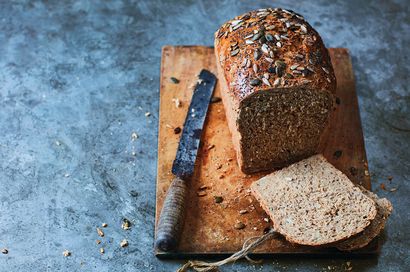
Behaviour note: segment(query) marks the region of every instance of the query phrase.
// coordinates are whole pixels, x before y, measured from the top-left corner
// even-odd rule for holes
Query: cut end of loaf
[[[332,95],[327,92],[319,92],[315,90],[300,88],[293,88],[291,89],[273,89],[269,91],[259,92],[252,95],[243,100],[241,104],[239,116],[237,121],[239,133],[241,134],[240,147],[242,151],[240,163],[243,172],[250,173],[282,167],[310,156],[316,153],[322,132],[327,122],[332,106]]]
[[[251,188],[254,195],[271,218],[275,229],[280,233],[285,236],[288,241],[299,244],[315,246],[328,244],[344,240],[363,231],[375,217],[377,212],[375,202],[364,194],[340,171],[332,165],[321,155],[316,155],[268,175],[252,184]]]

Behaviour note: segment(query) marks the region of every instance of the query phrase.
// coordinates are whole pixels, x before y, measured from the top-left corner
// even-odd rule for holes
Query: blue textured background
[[[152,249],[154,220],[159,74],[161,46],[192,44],[212,45],[214,31],[225,21],[248,10],[269,6],[290,8],[304,15],[321,34],[328,47],[349,47],[353,60],[368,158],[375,190],[379,195],[388,197],[394,205],[394,212],[389,220],[380,256],[367,258],[276,258],[255,266],[242,262],[224,267],[223,271],[328,271],[328,266],[335,271],[341,271],[349,260],[355,271],[409,271],[410,141],[409,48],[410,43],[409,2],[404,0],[388,1],[204,1],[14,1],[0,0],[0,248],[8,247],[9,255],[0,254],[0,271],[174,271],[183,261],[160,261],[154,257]],[[109,223],[103,242],[106,253],[101,255],[95,241],[98,237],[94,228],[103,222]],[[133,222],[132,230],[126,232],[119,227],[124,216]],[[129,248],[121,249],[118,244],[123,237],[129,240]],[[387,192],[380,189],[381,182],[389,188],[398,188],[397,192]],[[62,256],[64,248],[73,252],[68,258]],[[140,137],[133,142],[130,135],[135,131]],[[390,185],[386,177],[391,175],[393,179]],[[144,112],[152,112],[147,118]]]

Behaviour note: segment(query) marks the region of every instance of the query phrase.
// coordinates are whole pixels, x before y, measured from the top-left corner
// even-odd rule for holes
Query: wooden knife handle
[[[185,206],[187,191],[187,185],[185,181],[178,177],[176,177],[172,182],[167,192],[162,209],[158,223],[156,236],[155,247],[160,250],[166,252],[171,251],[175,249],[178,243],[183,226],[184,222],[185,212]]]

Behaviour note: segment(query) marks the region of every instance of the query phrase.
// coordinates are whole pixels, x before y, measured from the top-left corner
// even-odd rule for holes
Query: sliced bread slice
[[[262,178],[251,185],[251,189],[253,194],[273,221],[274,228],[289,241],[298,244],[316,246],[329,244],[346,239],[363,231],[371,222],[375,218],[377,211],[375,202],[365,194],[349,180],[347,176],[333,166],[321,155],[315,155]]]
[[[374,220],[370,224],[363,232],[352,237],[344,241],[336,243],[336,247],[340,250],[345,251],[349,251],[359,249],[364,247],[370,243],[383,229],[387,220],[393,209],[391,202],[385,198],[380,198],[375,194],[362,187],[361,188],[364,194],[369,197],[375,201],[377,210],[377,214]]]

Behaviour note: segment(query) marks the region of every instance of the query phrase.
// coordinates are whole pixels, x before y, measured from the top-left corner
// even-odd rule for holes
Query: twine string
[[[235,253],[229,257],[223,260],[215,262],[194,261],[189,261],[177,270],[177,272],[186,272],[191,268],[198,272],[217,271],[220,266],[236,261],[242,258],[245,258],[252,263],[261,263],[261,260],[257,261],[253,260],[246,255],[250,253],[261,244],[277,235],[277,234],[272,228],[269,232],[261,236],[251,237],[245,241],[241,250]]]

